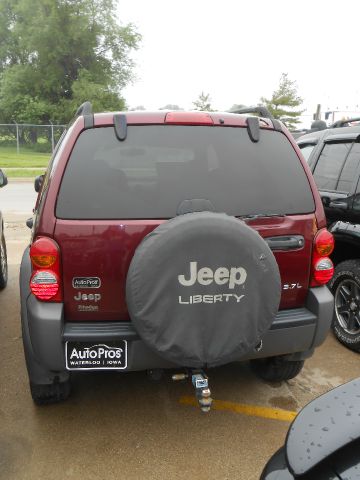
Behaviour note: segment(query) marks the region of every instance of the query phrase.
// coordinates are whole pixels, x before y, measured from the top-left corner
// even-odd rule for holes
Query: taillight
[[[165,119],[165,124],[186,125],[213,125],[214,123],[212,117],[208,113],[202,112],[187,112],[177,111],[175,112],[167,112]]]
[[[38,299],[45,300],[49,300],[53,298],[58,293],[59,289],[59,282],[57,277],[54,273],[46,271],[38,271],[32,276],[30,285],[32,292]]]
[[[315,238],[315,249],[319,256],[329,256],[332,252],[334,248],[334,238],[332,234],[328,231],[325,229],[321,229],[317,234]]]
[[[334,248],[334,239],[332,234],[325,229],[321,229],[316,235],[314,241],[312,265],[312,275],[311,286],[319,286],[328,283],[331,279],[334,273],[334,267],[330,258],[328,257],[332,252]]]
[[[59,247],[55,241],[46,237],[40,237],[30,246],[30,255],[33,273],[30,282],[30,288],[35,297],[40,300],[58,302],[62,301],[60,262],[60,251]]]

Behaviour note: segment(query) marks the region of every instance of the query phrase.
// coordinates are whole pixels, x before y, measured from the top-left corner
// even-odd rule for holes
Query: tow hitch
[[[212,402],[211,393],[208,383],[208,378],[206,374],[201,370],[192,370],[187,373],[174,374],[171,378],[175,381],[182,380],[191,377],[192,384],[195,389],[195,395],[202,411],[206,413],[210,411],[211,406]]]

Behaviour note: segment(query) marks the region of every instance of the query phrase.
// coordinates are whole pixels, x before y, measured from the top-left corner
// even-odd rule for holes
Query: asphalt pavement
[[[9,184],[0,189],[0,209],[6,218],[7,213],[26,214],[31,215],[37,196],[37,194],[34,189],[34,181],[31,179],[24,181],[17,181],[14,179],[9,179]]]
[[[296,379],[282,383],[268,384],[256,378],[246,363],[229,365],[210,371],[210,386],[215,400],[214,409],[208,414],[203,414],[194,404],[193,388],[188,381],[174,383],[167,374],[159,383],[150,382],[145,372],[121,374],[95,373],[73,375],[73,394],[66,403],[38,408],[31,401],[22,348],[19,308],[18,271],[22,253],[29,241],[30,232],[25,224],[35,202],[35,197],[26,184],[9,185],[0,192],[0,204],[5,213],[7,242],[9,258],[9,285],[0,294],[0,480],[13,480],[114,479],[139,480],[188,479],[211,480],[258,480],[263,466],[276,449],[282,445],[291,420],[298,410],[316,396],[336,386],[360,375],[360,356],[342,347],[330,333],[327,340],[305,364],[303,371]]]

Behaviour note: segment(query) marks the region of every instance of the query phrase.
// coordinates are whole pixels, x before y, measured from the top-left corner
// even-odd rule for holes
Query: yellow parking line
[[[224,410],[247,415],[290,422],[294,419],[297,414],[297,412],[274,408],[264,407],[259,406],[242,404],[228,401],[214,400],[211,408],[215,410]],[[194,406],[199,407],[197,400],[191,396],[182,396],[179,400],[180,403],[184,405]]]

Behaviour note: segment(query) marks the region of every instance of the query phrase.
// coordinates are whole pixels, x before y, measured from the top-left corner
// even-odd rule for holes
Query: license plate
[[[102,370],[123,369],[127,368],[127,340],[119,340],[100,343],[101,342],[66,342],[65,346],[66,368],[68,370]]]

